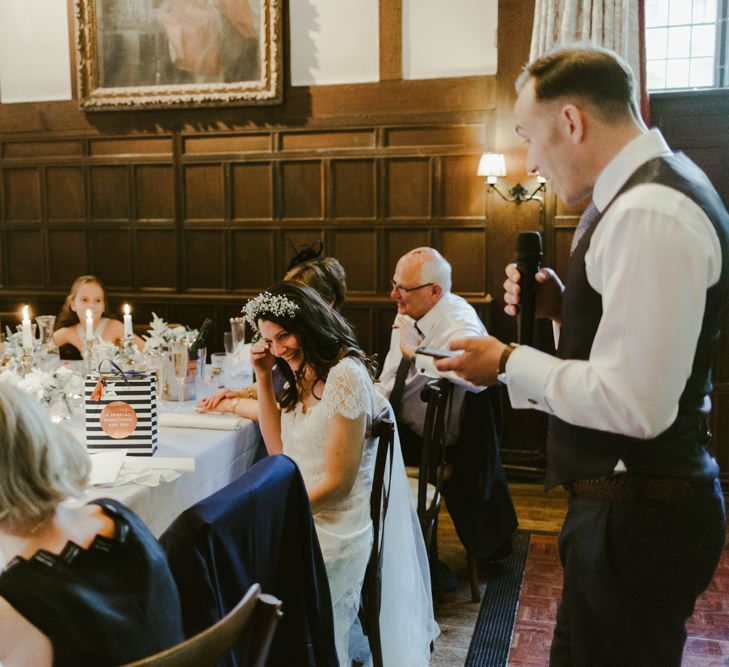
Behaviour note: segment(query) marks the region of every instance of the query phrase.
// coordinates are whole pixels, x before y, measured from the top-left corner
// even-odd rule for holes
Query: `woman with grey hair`
[[[70,433],[52,423],[43,409],[29,396],[12,387],[0,384],[0,662],[4,667],[34,665],[120,664],[150,655],[183,640],[178,594],[162,549],[140,519],[122,504],[105,498],[83,505],[62,503],[69,497],[79,497],[87,485],[90,463],[86,452]]]

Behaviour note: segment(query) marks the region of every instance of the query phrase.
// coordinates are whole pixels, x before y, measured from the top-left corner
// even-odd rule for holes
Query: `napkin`
[[[165,427],[178,427],[233,431],[241,429],[244,423],[243,419],[235,415],[230,414],[200,413],[181,413],[167,412],[159,415],[159,425]]]
[[[90,454],[91,470],[89,477],[89,485],[109,485],[114,483],[117,478],[125,457],[127,450],[116,450],[112,451],[94,453]]]
[[[157,486],[163,482],[171,482],[178,478],[185,472],[193,472],[195,468],[195,462],[193,458],[171,457],[126,457],[127,450],[115,450],[117,451],[91,454],[92,469],[90,480],[91,485],[116,486],[130,483],[134,483],[150,487]]]
[[[193,458],[158,457],[129,457],[125,458],[115,485],[130,483],[151,487],[157,486],[164,482],[171,482],[178,478],[185,472],[193,472],[195,468],[195,462]]]

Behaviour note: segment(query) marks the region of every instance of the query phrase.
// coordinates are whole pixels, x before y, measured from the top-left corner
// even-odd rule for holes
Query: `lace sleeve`
[[[322,399],[328,417],[340,414],[349,419],[355,419],[363,413],[369,412],[371,400],[371,381],[364,366],[356,360],[345,358],[330,370],[325,387]]]

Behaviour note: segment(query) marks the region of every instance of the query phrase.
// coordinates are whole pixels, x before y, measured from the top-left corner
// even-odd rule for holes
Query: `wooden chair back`
[[[381,603],[381,581],[382,553],[384,545],[384,522],[388,509],[394,447],[394,424],[386,408],[374,419],[371,429],[373,437],[377,437],[378,441],[370,503],[370,510],[373,527],[373,545],[365,574],[360,611],[360,621],[369,641],[374,667],[383,667],[383,663],[379,619]],[[391,465],[387,465],[389,459]]]
[[[427,547],[432,543],[436,526],[438,513],[440,509],[442,490],[446,474],[445,449],[446,415],[452,384],[444,379],[435,379],[426,383],[421,393],[421,397],[427,404],[422,440],[421,458],[418,476],[417,512]]]
[[[282,614],[280,601],[272,596],[261,593],[260,584],[253,584],[235,607],[219,621],[205,630],[173,647],[149,657],[128,664],[122,667],[212,667],[230,651],[241,638],[244,632],[250,629],[249,660],[246,664],[250,667],[264,667],[276,626]]]

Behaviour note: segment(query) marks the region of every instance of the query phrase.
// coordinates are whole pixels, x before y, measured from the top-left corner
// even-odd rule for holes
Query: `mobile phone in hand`
[[[424,347],[417,347],[415,353],[432,357],[436,359],[440,359],[452,357],[457,356],[457,352],[448,350]]]

